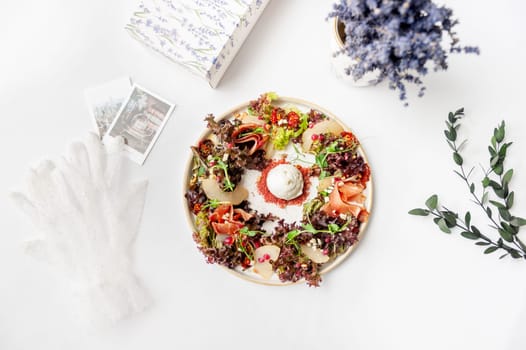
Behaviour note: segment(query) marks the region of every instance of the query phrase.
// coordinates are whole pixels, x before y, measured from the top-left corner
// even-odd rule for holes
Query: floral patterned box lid
[[[133,14],[125,28],[134,38],[173,61],[178,63],[207,80],[212,87],[216,87],[227,68],[265,7],[270,0],[141,0],[138,10]]]

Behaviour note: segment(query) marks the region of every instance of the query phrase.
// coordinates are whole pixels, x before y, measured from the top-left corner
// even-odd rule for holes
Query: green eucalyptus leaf
[[[518,227],[526,225],[526,219],[519,217],[514,217],[510,222],[510,224]]]
[[[482,197],[482,203],[485,204],[487,203],[489,195],[489,192],[484,192],[483,196]]]
[[[420,208],[416,208],[409,211],[408,214],[412,215],[421,216],[428,216],[430,212],[428,211],[430,210]]]
[[[482,183],[482,184],[484,188],[488,187],[490,183],[490,180],[487,176],[483,178]]]
[[[437,224],[441,231],[445,233],[451,233],[451,232],[447,224],[445,219],[444,218],[440,218]]]
[[[492,136],[491,139],[491,145],[494,147],[492,148],[496,148],[496,141],[495,136]],[[491,151],[490,152],[491,154]]]
[[[500,198],[504,199],[505,197],[506,199],[507,193],[505,189],[504,189],[494,189],[495,194]]]
[[[511,209],[513,207],[514,201],[514,192],[512,191],[508,196],[506,199],[506,207],[507,209]]]
[[[459,153],[458,152],[454,152],[453,154],[453,158],[455,163],[460,166],[463,164],[463,159]]]
[[[496,145],[493,145],[493,147],[489,146],[488,145],[488,150],[491,157],[493,157],[497,155],[496,149]],[[494,139],[493,137],[492,139]]]
[[[507,207],[503,204],[492,200],[488,201],[494,206],[498,208],[498,209],[502,208],[506,208]]]
[[[471,216],[470,212],[466,212],[464,222],[466,226],[466,227],[470,227],[471,220]]]
[[[473,183],[471,183],[470,188],[470,192],[473,193],[475,192],[475,184]]]
[[[457,216],[455,213],[448,211],[442,211],[442,213],[448,227],[451,228],[456,226],[457,220]]]
[[[486,213],[488,217],[492,217],[492,211],[490,207],[488,207],[490,206],[486,207]]]
[[[501,147],[498,153],[499,158],[503,160],[504,160],[506,156],[507,150],[512,144],[512,142],[508,142],[510,143],[504,143]]]
[[[501,190],[502,188],[500,184],[493,180],[490,180],[489,185],[489,186],[495,190]]]
[[[501,221],[501,223],[500,223],[504,230],[505,230],[509,233],[513,235],[517,234],[519,232],[519,228],[515,226],[509,224],[505,222]]]
[[[495,156],[492,156],[490,160],[490,167],[492,168],[496,166],[499,161],[499,158],[496,154]]]
[[[456,122],[456,119],[453,113],[451,112],[449,112],[448,117],[449,122],[453,124]]]
[[[472,232],[466,231],[464,231],[460,234],[467,239],[476,240],[480,238],[480,235]]]
[[[502,255],[498,258],[501,259],[502,259],[509,255],[509,253],[506,253]]]
[[[481,235],[481,233],[479,229],[473,225],[471,227],[471,231],[476,233],[480,235]]]
[[[502,238],[503,239],[508,242],[513,242],[513,236],[508,232],[502,229],[497,230]]]
[[[510,252],[510,254],[514,259],[518,259],[522,257],[522,256],[519,251],[518,251],[514,249],[513,248]]]
[[[498,143],[502,142],[505,136],[505,128],[504,123],[503,121],[500,127],[495,129],[494,131],[494,135],[497,142]]]
[[[437,208],[438,200],[438,196],[435,194],[431,196],[426,200],[425,205],[431,210],[433,210]]]
[[[516,241],[517,241],[522,250],[526,252],[526,244],[524,243],[517,237]]]
[[[494,252],[498,249],[498,247],[492,246],[484,250],[484,254],[490,254]]]
[[[491,244],[489,243],[484,241],[481,241],[474,243],[479,246],[487,246]]]
[[[503,171],[503,165],[500,163],[496,164],[493,168],[493,171],[498,175],[502,175]]]
[[[456,129],[454,128],[449,128],[449,131],[445,131],[445,135],[447,139],[454,142],[455,140],[456,142],[457,134]]]
[[[502,179],[502,183],[505,184],[509,184],[513,176],[513,169],[509,169],[503,176]]]
[[[456,118],[455,121],[459,119],[461,115],[462,116],[464,113],[464,107],[459,108],[455,113],[455,116],[460,116]]]
[[[504,220],[509,221],[513,218],[512,217],[509,211],[505,208],[499,208],[499,214]]]

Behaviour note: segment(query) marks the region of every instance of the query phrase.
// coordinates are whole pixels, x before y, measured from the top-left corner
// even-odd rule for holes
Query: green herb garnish
[[[239,230],[239,233],[247,236],[252,237],[256,236],[258,234],[264,234],[265,232],[257,230],[250,230],[249,227],[245,226]]]
[[[306,223],[302,224],[302,230],[296,229],[288,232],[287,239],[286,243],[289,243],[295,239],[299,235],[303,233],[307,233],[316,234],[323,233],[336,234],[344,231],[350,223],[352,219],[349,219],[346,223],[340,226],[340,225],[332,223],[328,225],[327,229],[320,229],[322,230],[317,229],[310,223]]]
[[[235,185],[231,182],[228,172],[228,164],[225,163],[222,159],[218,157],[214,157],[215,164],[211,167],[214,168],[218,168],[222,170],[224,174],[224,177],[223,184],[226,191],[232,191],[235,189]]]
[[[473,201],[480,207],[487,217],[491,226],[501,237],[495,240],[482,233],[477,227],[471,224],[471,214],[468,210],[463,216],[443,206],[439,209],[438,196],[434,194],[425,201],[426,208],[417,208],[408,212],[412,215],[427,216],[432,215],[434,223],[445,233],[450,233],[453,228],[461,229],[461,236],[467,239],[474,240],[476,245],[485,247],[484,254],[490,254],[500,249],[505,252],[499,258],[503,258],[509,255],[513,258],[526,258],[526,246],[517,235],[521,226],[526,226],[526,220],[520,217],[514,216],[510,211],[514,203],[514,192],[510,190],[509,185],[513,175],[513,169],[506,170],[504,166],[507,151],[512,142],[504,142],[505,134],[505,125],[504,121],[494,129],[488,148],[490,157],[488,170],[484,172],[484,177],[481,182],[482,188],[481,195],[477,194],[475,183],[470,180],[473,168],[467,172],[464,166],[464,160],[460,152],[466,141],[457,144],[458,132],[460,126],[459,121],[464,114],[463,107],[455,112],[450,112],[446,122],[447,128],[444,132],[448,144],[453,152],[453,160],[460,170],[454,172],[464,181],[468,188]]]
[[[208,200],[201,208],[201,210],[206,209],[216,209],[222,202],[216,199],[208,199]]]

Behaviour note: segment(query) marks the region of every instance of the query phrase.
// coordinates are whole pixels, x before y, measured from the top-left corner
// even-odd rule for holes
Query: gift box
[[[150,48],[205,79],[212,87],[216,87],[231,62],[260,15],[270,0],[142,0],[137,11],[133,14],[125,28],[137,40]]]

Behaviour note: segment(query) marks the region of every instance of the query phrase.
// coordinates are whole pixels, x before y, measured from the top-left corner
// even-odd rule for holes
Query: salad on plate
[[[372,203],[371,172],[358,139],[335,118],[306,102],[287,98],[280,98],[274,93],[266,93],[218,119],[211,115],[206,116],[207,132],[192,149],[192,156],[188,172],[186,198],[189,215],[194,228],[193,238],[207,262],[221,265],[250,280],[268,284],[288,284],[304,280],[310,286],[319,286],[322,274],[341,262],[357,243],[367,223]]]

